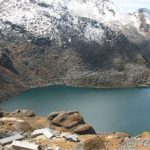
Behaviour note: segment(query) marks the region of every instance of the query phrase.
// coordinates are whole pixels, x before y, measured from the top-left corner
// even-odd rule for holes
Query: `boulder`
[[[20,109],[18,109],[13,112],[11,113],[14,114],[20,113]]]
[[[60,128],[64,130],[65,131],[70,131],[75,132],[76,130],[76,133],[81,134],[95,134],[95,131],[90,125],[86,124],[83,118],[78,111],[69,111],[67,112],[55,112],[48,115],[48,120],[49,120],[51,125],[56,128]]]
[[[21,109],[21,112],[27,117],[34,117],[35,115],[35,113],[33,111],[24,109]]]
[[[53,113],[48,116],[48,118],[51,122],[51,124],[52,124],[59,127],[64,127],[68,129],[69,129],[79,126],[77,125],[85,124],[83,117],[78,113],[80,112],[75,111],[73,112],[63,112]]]
[[[16,116],[20,115],[24,117],[34,117],[35,115],[35,113],[33,111],[25,109],[18,109],[11,113],[11,114]]]
[[[96,133],[93,127],[87,124],[82,124],[84,125],[80,125],[73,131],[77,134],[83,135],[86,134],[96,134]]]

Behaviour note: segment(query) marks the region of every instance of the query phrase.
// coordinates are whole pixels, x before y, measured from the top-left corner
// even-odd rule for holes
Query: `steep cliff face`
[[[149,11],[145,9],[141,9],[133,14],[126,14],[116,7],[111,1],[107,0],[52,0],[1,0],[0,11],[0,100],[3,100],[29,88],[33,87],[44,86],[50,84],[63,84],[77,86],[100,87],[124,87],[145,86],[149,86],[150,82],[149,73],[149,58],[150,54],[149,49],[150,43],[149,36],[150,30],[149,26],[150,22],[149,16]]]

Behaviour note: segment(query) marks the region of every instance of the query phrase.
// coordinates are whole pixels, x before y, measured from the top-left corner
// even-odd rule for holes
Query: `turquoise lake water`
[[[47,87],[34,89],[29,90],[23,93],[19,96],[0,104],[1,108],[6,111],[13,111],[19,108],[24,108],[32,110],[39,115],[46,116],[51,112],[57,111],[78,110],[84,118],[86,122],[90,124],[94,127],[97,132],[122,131],[128,132],[132,135],[136,135],[144,131],[150,131],[150,88],[121,89],[101,89],[81,88],[77,88],[61,86],[51,86]]]

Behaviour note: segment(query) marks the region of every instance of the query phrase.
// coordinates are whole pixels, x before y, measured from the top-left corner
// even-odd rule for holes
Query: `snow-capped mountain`
[[[21,90],[35,86],[43,86],[49,84],[65,84],[77,86],[112,87],[120,87],[149,85],[150,81],[148,74],[149,74],[149,53],[150,43],[149,39],[150,31],[150,11],[147,9],[140,9],[134,13],[127,14],[119,8],[110,0],[0,0],[0,76],[1,80],[0,89],[0,100],[7,95],[10,95],[7,90],[5,92],[3,87],[8,87],[8,90],[13,94]]]
[[[139,20],[139,27],[142,31],[147,33],[150,32],[150,10],[149,10],[145,8],[141,8],[143,9],[139,9],[136,13],[135,11],[135,15]]]
[[[142,28],[141,22],[141,18],[142,20],[143,16],[148,24],[142,26],[147,28],[150,23],[149,14],[148,10],[144,9],[141,9],[133,15],[125,13],[117,7],[114,3],[109,0],[0,0],[0,18],[2,22],[10,22],[13,24],[19,25],[23,27],[28,31],[37,36],[44,36],[51,35],[51,38],[56,38],[52,36],[57,36],[59,39],[59,32],[58,26],[68,25],[71,29],[72,28],[76,30],[80,30],[80,21],[83,20],[79,18],[84,18],[89,19],[98,23],[103,23],[104,25],[117,32],[123,30],[127,26],[133,26],[137,28]],[[85,33],[84,37],[92,40],[99,39],[106,35],[101,27],[96,27],[96,28],[92,26],[90,21],[86,24]],[[93,34],[96,34],[94,39]],[[2,29],[2,23],[1,26]],[[83,31],[78,31],[81,32]]]
[[[45,36],[49,34],[53,36],[55,34],[59,36],[59,29],[57,28],[59,25],[63,26],[63,24],[67,25],[71,28],[73,28],[79,30],[80,23],[81,19],[79,18],[86,18],[91,20],[96,21],[99,23],[108,23],[112,21],[117,22],[115,21],[120,21],[123,17],[122,13],[113,3],[108,0],[12,0],[3,0],[2,2],[1,0],[0,11],[1,9],[0,17],[3,22],[10,22],[14,24],[20,25],[26,29],[28,31],[36,35]],[[100,33],[100,37],[103,33],[103,31],[101,28],[100,30],[96,28],[96,29],[91,27],[90,22],[88,26],[87,24],[87,29],[84,34],[88,34],[91,29],[91,34],[98,32]],[[88,37],[89,39],[89,35],[87,35]]]

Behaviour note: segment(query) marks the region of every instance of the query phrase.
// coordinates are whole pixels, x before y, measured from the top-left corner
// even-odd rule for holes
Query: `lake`
[[[81,88],[77,88],[61,86],[50,86],[48,87],[31,89],[23,93],[19,96],[0,104],[1,108],[6,111],[13,111],[20,108],[24,108],[32,110],[39,115],[46,116],[51,112],[57,111],[78,110],[84,118],[86,122],[90,124],[94,127],[97,132],[122,131],[127,132],[132,135],[136,135],[144,131],[150,131],[150,88],[145,88],[123,89],[103,89]]]

